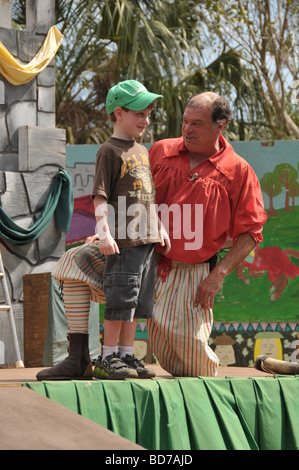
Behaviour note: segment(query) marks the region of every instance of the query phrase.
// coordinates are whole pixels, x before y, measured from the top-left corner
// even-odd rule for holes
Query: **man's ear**
[[[225,129],[226,125],[226,120],[224,119],[222,119],[222,122],[218,124],[218,127],[221,132]]]

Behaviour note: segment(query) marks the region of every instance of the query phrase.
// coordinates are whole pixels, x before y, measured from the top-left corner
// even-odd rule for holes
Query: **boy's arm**
[[[119,249],[117,244],[110,234],[107,218],[107,201],[105,197],[99,195],[94,197],[94,201],[95,213],[97,232],[99,240],[99,248],[101,253],[105,255],[109,255],[117,253],[119,254]]]

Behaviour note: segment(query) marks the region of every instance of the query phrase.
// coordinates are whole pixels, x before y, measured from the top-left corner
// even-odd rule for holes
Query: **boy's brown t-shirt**
[[[139,144],[134,140],[129,141],[111,137],[100,147],[97,155],[95,169],[95,178],[92,196],[100,195],[107,199],[108,207],[108,221],[110,232],[120,248],[150,243],[156,243],[160,241],[158,233],[158,219],[155,206],[155,192],[148,152],[144,146]]]

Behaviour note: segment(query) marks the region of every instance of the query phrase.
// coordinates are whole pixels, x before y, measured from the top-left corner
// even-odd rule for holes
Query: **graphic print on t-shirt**
[[[141,153],[139,154],[140,159],[137,159],[135,153],[122,164],[121,173],[121,179],[128,175],[131,177],[132,190],[128,189],[129,197],[149,201],[154,201],[155,194],[152,176],[149,164],[149,160],[147,156]]]

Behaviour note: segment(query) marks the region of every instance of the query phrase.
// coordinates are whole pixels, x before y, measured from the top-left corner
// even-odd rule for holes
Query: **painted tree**
[[[290,198],[290,189],[298,177],[298,173],[296,169],[291,165],[287,163],[283,163],[276,166],[273,173],[278,182],[285,188],[285,206],[283,212],[290,212],[290,206],[289,202]]]
[[[292,210],[296,211],[295,206],[295,198],[299,196],[299,185],[298,181],[293,181],[290,185],[289,191],[289,195],[292,200]]]
[[[277,179],[274,173],[268,172],[263,175],[263,176],[260,181],[262,191],[263,191],[268,195],[269,199],[269,207],[267,212],[269,216],[276,217],[278,216],[278,214],[274,207],[273,200],[273,198],[282,192],[282,188],[281,184]]]

